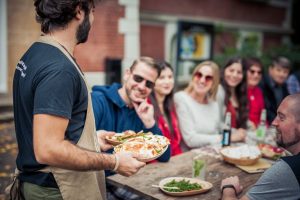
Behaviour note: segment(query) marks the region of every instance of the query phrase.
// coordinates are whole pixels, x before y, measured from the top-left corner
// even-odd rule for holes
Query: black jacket
[[[264,97],[265,105],[267,112],[267,119],[270,124],[272,123],[272,122],[275,118],[277,113],[277,109],[279,105],[284,98],[289,95],[286,83],[285,83],[282,85],[277,87],[282,87],[282,96],[279,102],[277,102],[275,96],[274,92],[274,88],[271,83],[271,78],[267,75],[265,76],[264,76],[260,84],[260,88],[262,89]]]

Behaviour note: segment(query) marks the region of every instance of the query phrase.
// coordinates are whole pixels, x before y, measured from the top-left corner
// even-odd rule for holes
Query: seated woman
[[[216,101],[216,95],[219,83],[219,68],[217,64],[211,61],[205,61],[198,65],[193,72],[191,81],[185,90],[176,93],[174,99],[180,127],[185,145],[184,144],[185,149],[198,148],[209,144],[220,143],[222,138],[219,134],[220,130],[219,129],[221,121],[220,114],[220,110],[217,102]]]
[[[249,111],[249,120],[252,128],[256,128],[259,125],[260,121],[261,112],[265,107],[263,94],[261,90],[258,86],[258,85],[262,78],[263,67],[259,59],[257,58],[247,58],[245,61],[245,65],[247,72],[247,92]]]
[[[233,142],[244,141],[246,137],[246,132],[248,117],[247,92],[246,72],[244,62],[241,58],[231,58],[226,64],[223,68],[221,72],[221,84],[218,91],[217,98],[220,107],[224,117],[226,112],[231,112],[231,125],[233,129],[231,140]]]
[[[156,80],[154,89],[150,96],[150,101],[154,107],[154,113],[156,121],[164,136],[170,140],[171,148],[171,156],[173,156],[182,153],[180,146],[181,138],[181,134],[178,126],[177,117],[173,100],[174,78],[173,70],[170,64],[166,62],[162,62],[158,64],[160,64],[162,69],[161,73],[157,80]]]

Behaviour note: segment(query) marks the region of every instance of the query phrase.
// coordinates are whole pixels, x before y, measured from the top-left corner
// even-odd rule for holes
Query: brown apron
[[[85,199],[92,200],[105,200],[106,198],[105,176],[103,171],[97,171],[99,172],[92,171],[82,172],[63,169],[55,167],[50,166],[40,171],[53,173],[55,179],[58,185],[63,198],[65,200]],[[82,74],[79,68],[71,56],[59,43],[54,40],[49,36],[41,36],[38,42],[45,43],[57,47],[74,65],[83,78],[88,90],[88,104],[85,123],[83,131],[79,140],[76,145],[85,149],[96,152],[100,152],[99,144],[97,138],[95,127],[95,123],[90,92],[90,90],[86,82],[85,78]]]

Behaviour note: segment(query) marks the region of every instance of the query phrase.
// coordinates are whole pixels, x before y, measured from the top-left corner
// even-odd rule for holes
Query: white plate
[[[211,189],[213,185],[209,182],[194,178],[178,177],[169,177],[164,179],[163,179],[159,182],[159,186],[162,191],[167,194],[173,196],[188,196],[197,194],[204,193]],[[181,192],[171,192],[164,189],[164,185],[167,183],[173,181],[171,180],[180,181],[184,179],[190,181],[190,183],[198,183],[202,188],[198,190],[187,191]]]
[[[143,155],[140,155],[140,157],[137,157],[137,160],[144,162],[149,162],[158,158],[166,151],[169,145],[167,145],[160,153],[153,157],[145,158],[144,159]],[[124,145],[122,144],[119,145],[114,147],[114,152],[117,153],[121,151],[117,150],[118,149],[120,145]],[[128,152],[127,150],[126,152]]]

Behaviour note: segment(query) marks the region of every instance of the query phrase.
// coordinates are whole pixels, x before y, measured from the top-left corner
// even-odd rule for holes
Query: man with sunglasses
[[[272,63],[268,70],[269,73],[263,78],[260,84],[260,86],[263,92],[264,96],[265,106],[267,110],[267,121],[272,122],[276,116],[276,109],[279,105],[283,99],[285,97],[289,94],[288,91],[286,83],[290,70],[291,67],[290,62],[287,58],[281,56],[276,58],[275,58]]]
[[[154,87],[156,79],[159,77],[161,70],[159,65],[157,65],[153,58],[146,57],[142,57],[135,60],[130,68],[127,69],[123,77],[123,85],[115,83],[110,86],[94,86],[93,88],[92,97],[95,120],[97,130],[103,131],[103,133],[110,132],[120,133],[127,130],[131,130],[138,132],[142,130],[146,132],[150,131],[154,134],[162,135],[161,131],[156,124],[154,117],[154,110],[152,105],[147,102],[147,99]],[[113,186],[107,184],[108,199],[115,199],[114,197],[126,199],[137,199],[140,197],[122,189],[113,187]],[[165,162],[169,160],[170,156],[170,149],[168,149],[157,161]],[[106,171],[106,175],[111,175],[113,171]]]

